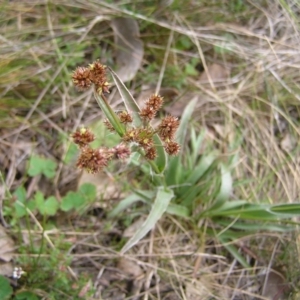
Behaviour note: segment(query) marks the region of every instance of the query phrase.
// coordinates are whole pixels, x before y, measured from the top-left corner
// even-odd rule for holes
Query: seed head
[[[157,152],[155,147],[151,147],[147,149],[146,152],[145,157],[150,160],[154,160],[157,156]]]
[[[81,149],[81,153],[78,159],[77,163],[77,167],[84,169],[88,172],[94,174],[100,171],[106,166],[107,166],[108,160],[110,159],[109,154],[108,154],[106,149],[101,149],[103,148],[97,149],[93,149],[89,147],[86,147]]]
[[[122,160],[126,159],[130,156],[131,152],[130,149],[124,144],[122,143],[113,148],[112,149],[113,152],[115,157]]]
[[[85,90],[91,87],[92,83],[91,76],[91,72],[89,68],[81,67],[77,67],[72,76],[72,80],[75,86],[80,90]]]
[[[151,107],[156,111],[158,111],[162,106],[163,102],[163,98],[161,96],[157,95],[154,94],[153,96],[152,94],[146,103],[147,106]]]
[[[76,144],[81,148],[82,148],[86,146],[95,140],[95,136],[94,135],[90,130],[83,127],[83,128],[78,129],[70,136],[72,137],[75,144]]]
[[[137,138],[138,136],[139,130],[135,128],[131,128],[129,129],[128,129],[125,133],[122,138],[125,143],[136,142],[137,142]]]
[[[166,152],[170,155],[176,155],[178,154],[180,150],[180,145],[176,142],[172,141],[168,141],[170,142],[167,142],[164,146]]]
[[[157,112],[157,111],[152,108],[152,107],[147,106],[143,108],[142,108],[139,114],[140,114],[141,118],[146,121],[148,121],[152,120],[155,116]]]
[[[90,65],[91,79],[95,86],[97,91],[101,93],[104,92],[109,93],[109,89],[106,76],[106,66],[102,65],[99,61],[95,61],[94,63]]]
[[[157,112],[162,106],[163,102],[163,98],[157,95],[151,95],[149,99],[146,101],[145,106],[141,111],[140,114],[141,118],[147,121],[148,121],[152,120],[155,116]]]
[[[132,116],[126,111],[121,111],[123,112],[118,113],[119,119],[120,117],[120,122],[123,123],[128,124],[126,123],[131,123],[133,120]]]
[[[174,138],[176,131],[179,125],[179,122],[177,118],[172,116],[166,116],[161,122],[159,126],[158,127],[158,133],[159,135],[164,141],[171,140]]]

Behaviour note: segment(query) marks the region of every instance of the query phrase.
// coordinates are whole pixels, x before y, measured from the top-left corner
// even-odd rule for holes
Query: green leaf
[[[244,221],[240,219],[236,221],[232,218],[228,219],[221,219],[218,217],[212,219],[215,224],[218,224],[225,228],[229,228],[235,230],[241,230],[246,231],[245,235],[252,233],[250,232],[256,233],[259,231],[264,231],[285,232],[289,232],[295,230],[295,226],[288,226],[285,224],[273,224],[270,222],[266,222],[252,223]],[[227,230],[226,233],[228,232]]]
[[[135,127],[139,127],[142,125],[142,121],[140,115],[139,116],[140,109],[138,105],[129,91],[125,85],[114,71],[108,67],[108,69],[110,72],[112,76],[118,90],[121,96],[125,106],[128,112],[132,112],[133,114],[133,123]]]
[[[189,195],[193,193],[193,189],[197,188],[196,187],[195,185],[199,182],[200,178],[204,175],[211,166],[217,157],[215,152],[214,152],[202,157],[200,161],[197,166],[195,166],[192,172],[185,181],[185,183],[189,184],[189,186],[182,186],[179,190],[178,195],[179,193],[179,197],[183,199],[182,205],[190,205],[189,200]]]
[[[157,158],[155,159],[155,163],[157,167],[159,173],[163,173],[167,165],[167,156],[163,146],[163,144],[160,138],[156,133],[153,137],[154,142],[156,146],[157,152]],[[156,171],[155,168],[154,171]]]
[[[219,216],[225,216],[238,217],[241,219],[248,219],[266,221],[274,221],[278,220],[278,216],[273,213],[272,214],[269,210],[270,206],[269,205],[257,204],[249,204],[251,203],[247,204],[242,207],[236,207],[232,209],[222,210],[222,206],[217,209],[208,210],[203,213],[203,216],[208,217]]]
[[[44,201],[44,197],[42,193],[38,193],[35,198],[37,208],[42,215],[49,216],[54,216],[56,213],[59,207],[59,203],[55,197],[53,196],[51,196],[45,200]]]
[[[95,185],[87,183],[83,184],[82,184],[77,192],[71,191],[68,192],[66,196],[63,197],[61,202],[60,205],[60,209],[63,211],[67,212],[73,209],[80,210],[84,207],[83,206],[94,201],[96,197],[96,189]]]
[[[108,215],[109,218],[116,217],[122,213],[122,212],[128,208],[133,204],[136,202],[141,201],[141,197],[139,195],[135,194],[132,194],[127,197],[119,202],[118,204]]]
[[[71,210],[73,209],[80,210],[85,203],[87,202],[83,195],[78,192],[75,192],[71,191],[64,197],[63,198],[60,207],[60,209],[66,212]]]
[[[186,219],[190,217],[190,212],[187,207],[180,205],[170,203],[167,209],[167,213],[178,216],[179,217],[186,218]]]
[[[229,168],[227,167],[223,164],[221,164],[221,184],[220,189],[214,201],[213,206],[209,209],[212,210],[216,209],[218,208],[224,204],[229,198],[231,194],[232,190],[233,181],[232,178]]]
[[[93,202],[95,200],[97,192],[96,189],[95,185],[89,183],[85,183],[81,185],[79,189],[79,193],[81,193],[84,198],[85,198],[86,202]]]
[[[203,140],[206,134],[206,130],[204,128],[197,137],[195,130],[192,126],[191,131],[191,149],[192,147],[191,156],[190,154],[191,158],[192,168],[196,164],[198,159]]]
[[[71,191],[69,192],[68,192],[66,196],[65,196],[61,199],[60,208],[62,211],[67,212],[71,210],[75,207],[74,204],[74,196],[77,195],[79,195],[72,191]]]
[[[221,236],[218,236],[218,238],[223,245],[232,255],[236,260],[240,262],[241,265],[245,268],[249,269],[250,267],[250,266],[245,259],[238,251],[236,247],[232,244],[228,244],[229,240],[226,239]]]
[[[94,95],[97,102],[103,112],[116,131],[121,137],[124,135],[125,131],[125,129],[123,125],[120,121],[119,118],[115,112],[114,112],[109,104],[106,99],[102,97],[94,90]]]
[[[34,155],[32,155],[30,159],[28,173],[28,175],[33,176],[31,177],[36,176],[41,174],[46,176],[48,178],[52,178],[55,176],[55,172],[57,165],[53,160]]]
[[[284,216],[286,217],[291,216],[289,217],[295,216],[299,216],[300,214],[300,203],[289,203],[291,204],[286,204],[274,205],[269,209],[270,211],[271,212],[276,214],[280,216]]]
[[[13,290],[8,279],[1,275],[0,276],[0,299],[3,300],[9,300],[13,293]]]
[[[36,295],[31,292],[27,291],[24,291],[19,293],[15,296],[14,300],[37,300],[39,299]],[[2,299],[1,297],[0,299]]]
[[[25,202],[26,204],[26,191],[24,187],[22,186],[21,186],[17,188],[13,195],[17,198],[17,200],[14,204],[16,218],[20,218],[26,215],[27,214],[26,209]]]
[[[69,146],[63,159],[63,161],[65,164],[69,164],[70,163],[74,160],[75,160],[76,157],[79,151],[77,145],[76,147],[75,143],[69,143]]]
[[[174,195],[172,190],[166,189],[158,189],[151,211],[146,220],[133,236],[129,239],[122,249],[120,253],[124,253],[127,251],[140,241],[151,229],[153,229],[157,222],[162,216],[163,214],[167,209],[170,202]]]
[[[184,71],[186,75],[190,75],[193,76],[198,75],[198,72],[192,64],[187,63],[185,66],[185,70]]]
[[[119,202],[117,206],[108,214],[108,217],[112,218],[117,216],[121,214],[122,212],[128,208],[133,204],[139,201],[141,201],[147,203],[146,199],[147,200],[149,200],[154,198],[155,194],[153,191],[137,191]]]
[[[189,122],[198,100],[198,97],[195,97],[189,102],[184,111],[181,118],[180,123],[180,124],[176,133],[176,140],[180,145],[184,145],[185,140],[186,138],[186,134],[188,127]]]

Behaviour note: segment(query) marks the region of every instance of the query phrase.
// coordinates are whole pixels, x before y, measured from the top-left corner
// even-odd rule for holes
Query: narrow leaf
[[[164,172],[165,169],[167,165],[167,156],[165,151],[163,147],[163,144],[160,138],[156,133],[153,137],[155,145],[156,145],[157,153],[158,156],[157,157],[155,161],[159,174],[160,173]]]
[[[194,186],[198,183],[200,179],[211,166],[215,160],[216,158],[216,153],[211,153],[202,157],[198,165],[194,167],[193,171],[192,172],[185,181],[185,183],[187,183],[191,185],[189,186],[184,186],[181,188],[179,194],[181,198],[185,201],[187,200],[185,200],[192,191],[191,187],[190,186]]]
[[[121,252],[123,254],[135,245],[152,229],[153,229],[157,222],[162,216],[163,214],[167,209],[170,202],[174,195],[172,190],[163,189],[159,189],[157,193],[156,197],[149,215],[148,216],[146,220],[134,235],[128,241],[122,249]]]
[[[271,207],[270,208],[270,212],[280,215],[291,216],[299,216],[300,214],[300,203],[291,203],[289,204],[285,204],[275,205]]]
[[[121,123],[117,115],[112,109],[111,107],[106,100],[103,99],[97,92],[98,91],[94,91],[94,95],[97,102],[103,112],[116,131],[121,137],[123,136],[125,132],[125,128],[124,127]]]
[[[233,182],[231,174],[229,168],[222,164],[221,165],[221,184],[220,189],[214,201],[213,206],[209,209],[212,210],[216,209],[218,208],[224,204],[229,198],[232,191],[232,186]]]
[[[196,97],[192,99],[186,107],[181,118],[179,127],[176,133],[176,138],[177,142],[181,145],[183,145],[186,137],[186,133],[190,119],[191,117],[198,99],[198,97]]]
[[[128,112],[132,112],[133,114],[133,124],[137,127],[141,126],[142,125],[142,121],[140,115],[139,116],[140,109],[130,92],[122,81],[119,77],[112,69],[108,67],[108,69],[110,72],[112,76],[118,90],[121,96],[126,108]]]
[[[238,251],[236,247],[232,244],[227,244],[228,241],[224,238],[220,236],[218,238],[223,245],[232,255],[244,268],[250,268],[250,266],[244,258]]]
[[[135,194],[132,194],[127,197],[119,202],[117,206],[108,214],[108,217],[111,218],[115,217],[122,213],[122,212],[128,208],[133,204],[139,201],[143,201],[142,200],[141,196],[138,195],[134,193]]]
[[[178,205],[170,203],[167,209],[167,213],[178,216],[179,217],[185,218],[189,218],[190,217],[190,213],[187,207],[180,205]]]

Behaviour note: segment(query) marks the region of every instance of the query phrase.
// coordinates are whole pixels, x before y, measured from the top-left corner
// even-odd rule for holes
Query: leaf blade
[[[152,229],[153,229],[158,220],[162,217],[163,213],[166,211],[171,200],[174,196],[173,191],[168,189],[159,189],[156,195],[156,197],[151,210],[150,213],[145,221],[135,234],[129,239],[122,249],[121,251],[122,255],[135,245]]]

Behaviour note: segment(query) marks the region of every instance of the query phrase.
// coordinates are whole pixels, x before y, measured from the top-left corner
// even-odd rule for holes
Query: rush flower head
[[[120,117],[120,122],[123,123],[128,124],[126,123],[131,123],[133,120],[132,116],[126,111],[121,111],[123,112],[118,113],[119,119]]]
[[[163,98],[157,95],[153,95],[146,101],[144,109],[142,107],[140,114],[141,118],[147,121],[148,121],[152,120],[155,116],[157,112],[162,106],[163,102]]]
[[[141,118],[146,121],[148,121],[152,120],[155,116],[157,112],[158,111],[156,111],[151,107],[147,106],[143,108],[142,108],[139,114],[140,114]]]
[[[174,138],[176,131],[179,125],[179,122],[177,118],[173,116],[167,116],[164,118],[163,119],[158,127],[158,133],[162,140],[166,141],[171,140]]]
[[[75,86],[80,90],[85,90],[91,87],[92,83],[91,76],[91,72],[89,68],[81,67],[77,67],[72,76],[72,80]]]
[[[166,152],[170,155],[176,155],[178,154],[180,150],[180,145],[176,142],[172,141],[168,141],[170,142],[167,142],[164,146]]]
[[[88,66],[90,67],[78,67],[74,72],[72,76],[72,79],[75,86],[80,90],[84,90],[90,88],[92,84],[94,84],[97,91],[97,92],[101,93],[104,92],[108,93],[109,91],[109,87],[107,82],[106,73],[106,66],[102,65],[99,61],[96,61],[90,65]]]
[[[87,146],[87,145],[95,140],[95,136],[94,135],[90,130],[83,127],[84,128],[77,129],[71,136],[73,139],[74,143],[78,145],[81,148]]]
[[[155,147],[151,147],[147,149],[146,152],[145,157],[150,160],[154,160],[157,156],[157,152]]]
[[[154,94],[153,95],[152,94],[148,100],[147,99],[146,105],[153,108],[156,112],[157,111],[162,107],[163,102],[163,98],[161,96]]]
[[[107,150],[103,148],[97,149],[93,149],[89,147],[86,147],[81,149],[81,153],[78,159],[77,163],[77,167],[81,168],[79,169],[84,169],[88,172],[93,174],[96,173],[100,171],[106,166],[111,155],[107,152]]]
[[[130,156],[131,152],[130,149],[124,144],[122,143],[120,144],[115,147],[111,149],[114,154],[115,157],[119,159],[123,159],[122,160],[126,159]]]
[[[104,92],[107,93],[109,92],[109,89],[106,76],[106,66],[101,64],[99,61],[95,61],[94,63],[90,65],[91,79],[94,84],[95,84],[96,90],[100,93]]]
[[[136,141],[139,145],[145,149],[150,148],[148,147],[153,147],[153,137],[154,133],[153,129],[149,127],[150,128],[140,128],[137,136]]]
[[[138,141],[137,140],[137,138],[139,131],[140,130],[133,128],[129,128],[131,129],[128,129],[125,133],[122,138],[125,143],[134,142]]]

